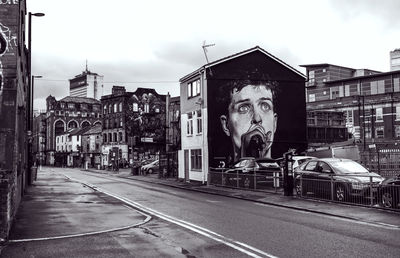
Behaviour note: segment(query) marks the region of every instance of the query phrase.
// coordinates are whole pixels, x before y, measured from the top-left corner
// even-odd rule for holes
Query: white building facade
[[[75,78],[69,80],[70,82],[70,96],[75,97],[82,97],[93,98],[99,100],[103,94],[103,76],[91,72],[86,69],[82,74],[75,76]]]

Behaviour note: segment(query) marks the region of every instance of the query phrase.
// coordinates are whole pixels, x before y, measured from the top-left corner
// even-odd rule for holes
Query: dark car
[[[399,203],[400,201],[400,175],[396,176],[398,177],[394,177],[388,178],[381,182],[380,186],[379,187],[379,202],[382,207],[388,208],[392,208],[396,209],[400,207]]]
[[[258,189],[262,188],[266,186],[273,186],[273,182],[274,172],[280,174],[281,170],[280,166],[274,159],[268,158],[262,158],[244,157],[238,161],[229,169],[224,172],[223,184],[227,186],[246,188]]]
[[[295,171],[295,186],[296,194],[303,196],[312,193],[323,198],[333,199],[339,201],[354,201],[357,197],[361,197],[364,199],[371,197],[371,188],[372,190],[372,197],[375,198],[379,184],[379,183],[385,179],[378,174],[370,172],[360,164],[352,160],[347,159],[329,158],[324,158],[320,159],[313,159],[306,162],[299,166]]]

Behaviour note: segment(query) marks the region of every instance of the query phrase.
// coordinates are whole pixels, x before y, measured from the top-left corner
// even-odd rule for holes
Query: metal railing
[[[232,171],[225,168],[210,168],[209,173],[209,184],[211,185],[228,187],[232,188],[245,189],[265,191],[269,191],[274,190],[276,193],[283,185],[283,180],[281,171],[274,170],[266,171],[265,170],[261,172],[256,170],[251,170],[244,172],[240,170],[236,170]]]
[[[390,185],[385,186],[380,184],[377,176],[369,175],[350,174],[342,175],[336,175],[330,174],[319,176],[317,179],[314,175],[300,173],[296,175],[294,184],[295,188],[295,193],[299,197],[333,201],[366,206],[380,206],[384,208],[394,209],[398,209],[400,186]],[[356,176],[359,180],[353,180]]]

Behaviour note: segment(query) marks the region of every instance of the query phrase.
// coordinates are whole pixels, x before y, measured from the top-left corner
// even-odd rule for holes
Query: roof
[[[366,75],[362,76],[352,77],[336,80],[326,81],[325,84],[328,84],[337,82],[341,82],[355,80],[367,78],[379,77],[382,76],[394,74],[400,74],[400,70],[396,70],[398,71],[392,71],[379,73],[370,75]]]
[[[300,67],[306,67],[304,68],[311,67],[321,67],[332,66],[344,68],[349,69],[355,71],[358,69],[347,67],[342,66],[326,63],[320,63],[318,64],[310,64],[300,65]]]
[[[85,127],[83,128],[74,128],[74,130],[73,130],[68,134],[73,135],[81,135],[88,131],[91,127]]]
[[[98,124],[94,125],[91,127],[88,128],[90,129],[83,133],[83,135],[97,134],[100,134],[102,131],[102,126],[101,124]]]
[[[93,98],[79,97],[68,96],[59,100],[59,101],[68,102],[81,103],[94,104],[98,104],[102,103],[100,101]]]
[[[220,59],[204,65],[198,69],[187,75],[181,78],[180,81],[181,82],[192,76],[202,70],[219,64],[233,59],[253,52],[258,51],[262,53],[277,62],[296,73],[302,77],[305,78],[307,77],[302,73],[294,68],[268,52],[262,48],[258,46],[255,47],[251,48],[237,53]]]

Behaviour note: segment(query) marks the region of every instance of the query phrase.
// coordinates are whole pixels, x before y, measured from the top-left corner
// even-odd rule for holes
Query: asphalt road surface
[[[397,228],[354,221],[336,217],[274,206],[238,199],[192,191],[107,175],[65,168],[46,168],[57,174],[62,174],[74,181],[83,183],[99,191],[123,201],[127,205],[150,215],[153,219],[139,227],[97,235],[66,239],[57,239],[41,242],[28,242],[14,245],[13,253],[5,251],[3,255],[11,254],[15,257],[22,257],[28,250],[43,257],[209,257],[400,257],[400,230]],[[120,219],[127,220],[127,216]]]

